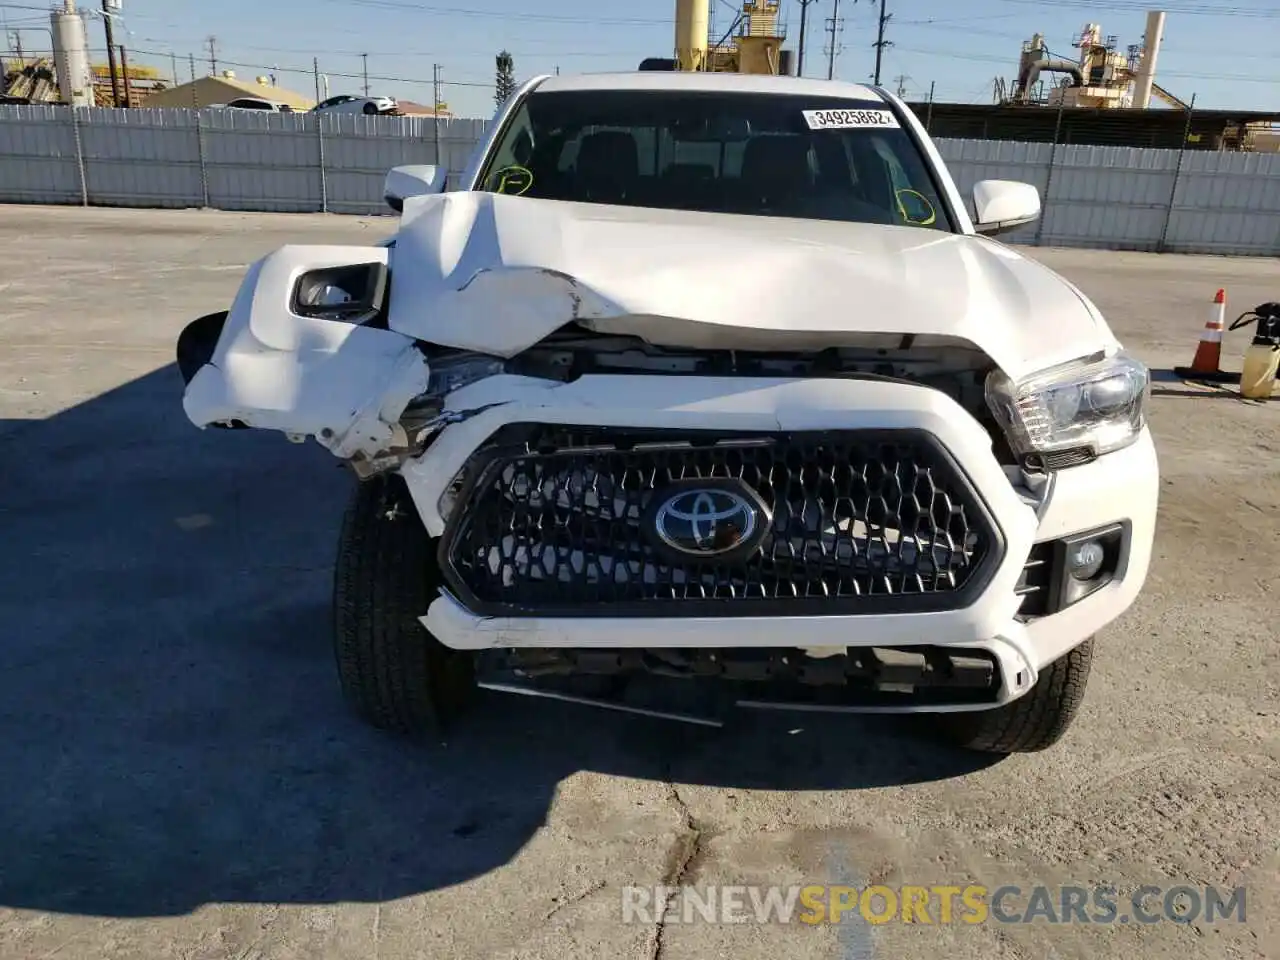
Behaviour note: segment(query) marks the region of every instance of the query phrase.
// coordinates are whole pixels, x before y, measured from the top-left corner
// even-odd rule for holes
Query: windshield
[[[513,115],[484,168],[476,189],[543,199],[710,212],[919,226],[949,231],[954,229],[917,144],[883,102],[792,95],[655,91],[568,91],[530,94]]]

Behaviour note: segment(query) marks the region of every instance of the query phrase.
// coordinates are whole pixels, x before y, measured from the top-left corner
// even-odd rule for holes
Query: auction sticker
[[[890,110],[872,109],[826,109],[801,111],[810,130],[833,129],[897,128],[900,126],[894,114]]]

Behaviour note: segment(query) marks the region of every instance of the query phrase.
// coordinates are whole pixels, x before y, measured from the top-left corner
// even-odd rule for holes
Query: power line
[[[454,57],[467,56],[487,57],[493,53],[488,49],[457,49],[451,48],[444,52],[389,50],[326,50],[326,56],[356,58],[365,57],[388,57],[400,59],[418,59],[434,61],[443,55]],[[542,50],[511,49],[512,56],[527,58],[545,57],[550,59],[573,58],[588,58],[633,57],[635,53],[634,49],[618,50],[566,50],[562,49]],[[304,56],[311,56],[315,48],[286,48],[248,44],[235,44],[238,50],[271,54],[290,54]],[[181,38],[137,36],[140,42],[181,47],[187,40]],[[531,43],[537,40],[523,40],[522,43]],[[562,40],[549,41],[558,43]]]
[[[461,8],[433,6],[400,0],[340,0],[344,7],[362,7],[372,9],[397,10],[430,14],[436,16],[452,16],[482,18],[493,18],[509,21],[525,21],[570,24],[581,24],[581,17],[521,12],[485,11]],[[670,18],[654,19],[635,18],[599,17],[591,16],[592,24],[670,26]],[[331,4],[339,0],[325,0]]]
[[[260,70],[272,69],[280,73],[305,75],[310,76],[313,72],[313,68],[283,67],[267,67],[260,63],[249,63],[224,59],[220,61],[224,66]],[[378,82],[426,84],[433,83],[431,79],[397,76],[383,76],[370,74],[367,79]],[[444,86],[467,87],[493,89],[496,84],[492,82],[458,81],[440,80],[439,83]],[[360,73],[344,73],[324,71],[326,76],[343,79],[362,80],[364,75]],[[153,57],[169,57],[171,52],[141,49],[135,49],[136,54]]]
[[[1175,15],[1280,19],[1280,10],[1236,6],[1228,7],[1209,2],[1193,2],[1183,5],[1177,5],[1166,0],[1159,6],[1167,13]],[[1147,12],[1150,6],[1149,0],[1058,0],[1057,6],[1090,10],[1102,10],[1119,12],[1134,11]],[[1043,0],[999,0],[999,2],[1018,5],[1044,7]]]

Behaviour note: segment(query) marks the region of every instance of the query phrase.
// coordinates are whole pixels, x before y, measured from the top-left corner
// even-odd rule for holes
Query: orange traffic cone
[[[1184,379],[1214,382],[1237,382],[1240,374],[1223,372],[1220,368],[1222,342],[1225,329],[1226,291],[1220,288],[1214,297],[1210,315],[1202,332],[1197,349],[1190,367],[1175,367],[1173,372]]]

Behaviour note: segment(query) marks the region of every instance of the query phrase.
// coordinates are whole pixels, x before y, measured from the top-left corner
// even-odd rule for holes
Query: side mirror
[[[1015,181],[995,180],[984,180],[974,184],[973,197],[975,215],[974,226],[977,233],[991,235],[1001,234],[1035,221],[1041,214],[1041,203],[1038,189],[1030,184]]]
[[[436,194],[443,191],[448,171],[436,165],[408,165],[393,168],[388,172],[384,187],[384,198],[390,208],[398,213],[403,211],[404,201],[413,197]]]

